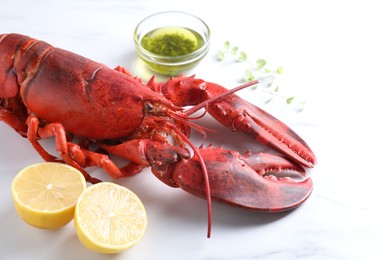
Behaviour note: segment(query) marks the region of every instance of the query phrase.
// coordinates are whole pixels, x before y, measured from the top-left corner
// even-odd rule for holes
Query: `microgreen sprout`
[[[259,85],[263,86],[262,90],[272,96],[264,102],[268,103],[272,101],[275,96],[283,100],[288,104],[296,102],[302,107],[299,111],[303,110],[306,101],[299,101],[293,96],[284,96],[279,93],[279,86],[274,86],[274,81],[277,76],[281,75],[283,71],[283,67],[278,67],[275,69],[271,69],[267,67],[267,63],[265,59],[257,59],[254,63],[249,60],[246,52],[242,51],[236,46],[232,46],[229,41],[225,41],[222,49],[217,52],[217,60],[221,62],[222,61],[226,60],[228,56],[233,57],[237,63],[245,63],[249,66],[244,72],[243,76],[242,81],[246,82],[254,80],[259,79],[263,84],[258,84],[251,88],[254,90],[259,87]]]

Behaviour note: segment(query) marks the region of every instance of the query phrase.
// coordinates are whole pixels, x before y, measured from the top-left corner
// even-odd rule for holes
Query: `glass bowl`
[[[143,60],[149,69],[163,75],[176,76],[192,69],[205,57],[209,49],[210,34],[210,30],[206,23],[199,18],[188,13],[177,11],[167,11],[151,15],[145,18],[139,23],[135,29],[133,37],[138,57]]]

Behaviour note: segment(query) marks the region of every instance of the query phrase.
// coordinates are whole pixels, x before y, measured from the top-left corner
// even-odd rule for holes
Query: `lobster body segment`
[[[9,56],[8,61],[14,62],[7,69],[11,75],[7,77],[4,85],[14,97],[20,84],[20,95],[27,108],[39,117],[48,122],[60,122],[70,133],[95,139],[109,139],[120,138],[128,135],[141,124],[144,117],[144,104],[146,100],[159,102],[171,108],[175,108],[169,100],[163,99],[158,95],[133,78],[76,54],[54,47],[44,42],[35,40],[25,36],[11,34],[3,37],[4,44],[13,45],[16,52],[13,56]],[[9,44],[7,38],[12,38]],[[15,46],[20,46],[16,50]]]
[[[312,182],[310,178],[296,182],[289,178],[276,178],[268,172],[296,172],[304,176],[304,167],[314,167],[316,160],[314,154],[306,143],[290,128],[266,112],[232,93],[255,82],[230,90],[216,84],[191,77],[180,76],[164,82],[155,82],[154,77],[146,84],[122,67],[113,70],[102,64],[65,50],[54,47],[47,43],[20,34],[0,34],[0,119],[28,139],[44,160],[64,162],[79,169],[90,183],[100,182],[87,173],[86,168],[93,166],[101,167],[113,178],[120,178],[136,174],[146,167],[151,167],[153,174],[167,185],[181,188],[197,196],[207,199],[209,211],[209,232],[211,225],[211,199],[233,206],[267,212],[285,211],[298,206],[306,200],[312,191]],[[234,131],[242,131],[261,143],[269,146],[284,156],[248,152],[242,155],[237,152],[214,147],[198,148],[190,141],[190,128],[204,132],[202,127],[190,122],[192,113],[204,107],[216,120]],[[60,158],[50,154],[41,146],[38,140],[54,136]],[[119,168],[108,155],[116,155],[128,161],[127,165]],[[76,137],[79,143],[72,143],[72,137]],[[193,154],[187,149],[187,145],[193,149]],[[184,106],[194,106],[185,111]]]

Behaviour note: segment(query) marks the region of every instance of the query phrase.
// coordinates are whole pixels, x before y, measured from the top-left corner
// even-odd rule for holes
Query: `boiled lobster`
[[[208,201],[208,237],[211,229],[211,200],[244,208],[268,212],[277,212],[295,208],[308,198],[312,190],[312,182],[309,177],[299,182],[287,177],[277,178],[267,172],[294,171],[304,175],[304,167],[313,167],[316,162],[314,154],[305,142],[290,128],[266,112],[241,98],[232,92],[254,83],[250,83],[233,90],[228,90],[219,85],[192,77],[179,76],[164,82],[156,82],[154,77],[146,84],[122,67],[111,69],[106,66],[65,50],[53,47],[47,43],[20,34],[1,34],[0,39],[0,119],[28,139],[43,159],[47,161],[60,161],[78,168],[89,182],[94,183],[100,181],[86,173],[85,167],[96,166],[101,167],[114,179],[136,174],[146,167],[150,167],[154,175],[167,185],[181,188]],[[190,121],[200,117],[192,115],[202,108],[224,125],[235,131],[241,131],[282,154],[281,156],[256,152],[247,152],[241,155],[236,151],[211,146],[197,147],[189,140],[191,129],[195,129],[205,134],[204,128]],[[61,158],[49,154],[41,145],[38,140],[55,136],[56,148]],[[121,157],[129,161],[127,165],[119,167],[110,159],[109,154]],[[194,155],[186,148],[187,144],[193,151]],[[187,105],[193,107],[186,110]]]

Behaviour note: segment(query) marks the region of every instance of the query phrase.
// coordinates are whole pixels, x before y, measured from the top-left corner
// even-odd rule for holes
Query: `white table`
[[[388,105],[390,45],[388,34],[389,15],[384,1],[245,1],[155,1],[151,0],[133,1],[74,1],[54,1],[0,0],[0,33],[17,32],[44,40],[56,46],[73,51],[113,67],[120,64],[146,80],[152,74],[143,70],[140,61],[136,58],[132,38],[133,29],[141,19],[157,11],[180,10],[198,15],[208,23],[212,32],[211,50],[204,61],[193,71],[198,77],[230,87],[238,85],[247,65],[243,63],[236,63],[230,58],[223,62],[216,62],[215,55],[227,39],[248,54],[249,59],[265,58],[272,69],[282,65],[284,70],[277,83],[284,95],[296,95],[297,99],[307,99],[305,108],[300,114],[277,98],[268,104],[262,104],[267,94],[260,90],[244,90],[239,94],[265,109],[289,125],[304,138],[317,155],[318,165],[308,172],[315,184],[312,196],[299,209],[283,214],[270,215],[248,212],[213,203],[214,215],[211,239],[206,239],[206,202],[177,189],[169,188],[155,178],[148,170],[132,178],[115,181],[134,190],[145,204],[149,219],[149,225],[143,240],[132,249],[116,256],[98,255],[81,246],[75,234],[72,223],[57,231],[46,231],[30,227],[19,218],[14,210],[10,190],[12,179],[22,167],[42,161],[25,138],[21,138],[4,123],[0,123],[0,259],[169,259],[388,259],[390,255],[387,245],[389,230],[388,214],[389,156],[387,150],[389,146]],[[241,137],[233,137],[227,129],[225,141],[245,140]],[[54,142],[49,140],[43,143],[54,153]],[[91,173],[109,180],[99,169]],[[225,140],[219,137],[217,143]]]

